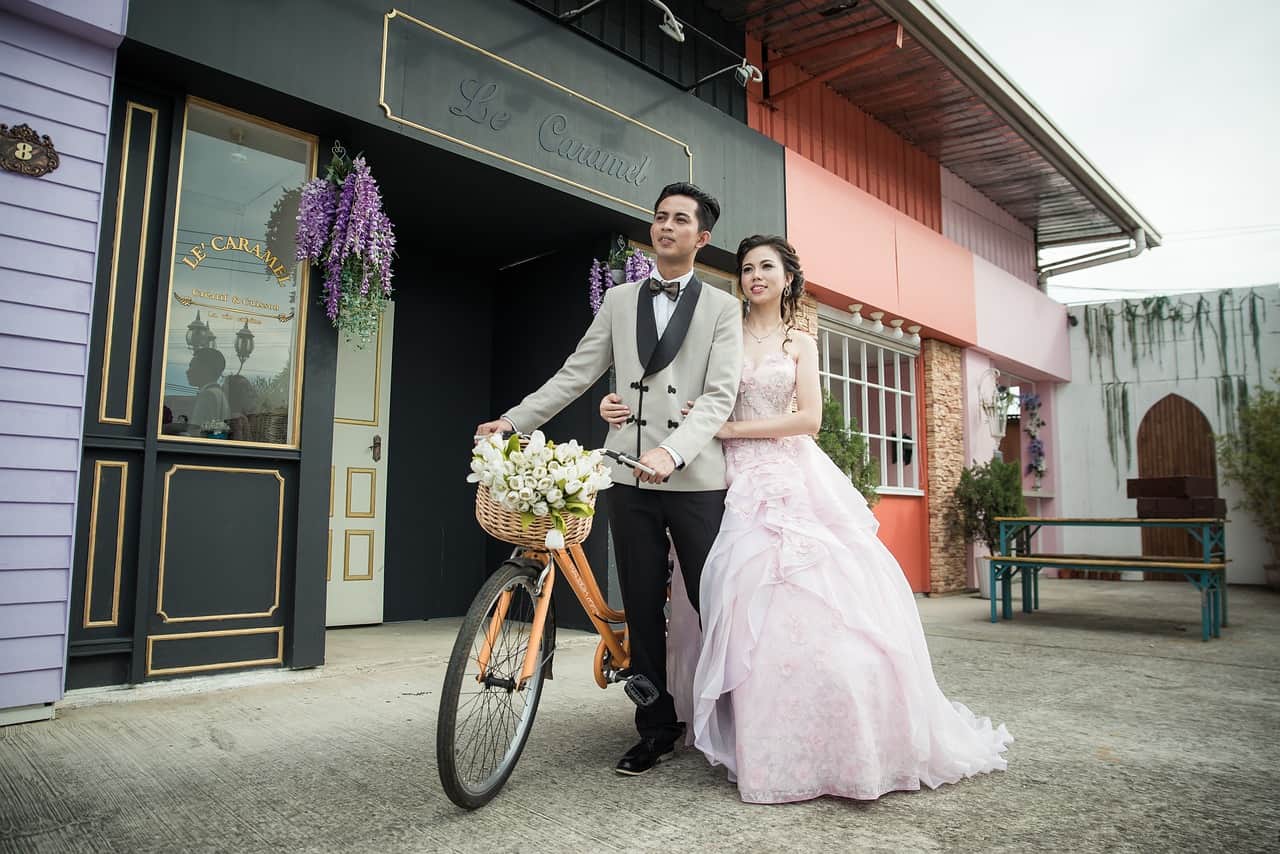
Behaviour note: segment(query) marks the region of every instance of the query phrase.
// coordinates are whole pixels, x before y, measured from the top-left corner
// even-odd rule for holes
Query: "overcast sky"
[[[1164,236],[1164,245],[1137,258],[1050,279],[1050,295],[1065,302],[1106,299],[1134,294],[1280,283],[1280,22],[1280,1],[1256,0],[934,0],[979,45]]]

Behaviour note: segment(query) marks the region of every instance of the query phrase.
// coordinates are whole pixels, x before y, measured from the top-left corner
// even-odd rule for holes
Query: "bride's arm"
[[[727,422],[717,435],[722,439],[779,438],[796,435],[814,435],[821,425],[822,401],[819,379],[818,354],[815,338],[803,333],[792,335],[791,341],[797,352],[797,382],[796,386],[797,410],[774,418],[758,420]]]

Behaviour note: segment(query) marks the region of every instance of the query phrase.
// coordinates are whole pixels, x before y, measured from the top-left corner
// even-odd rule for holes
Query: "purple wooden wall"
[[[57,171],[37,179],[0,170],[0,723],[46,716],[45,705],[63,696],[70,576],[84,400],[84,383],[116,46],[123,30],[127,0],[0,0],[0,123],[25,124],[52,138],[62,161]]]

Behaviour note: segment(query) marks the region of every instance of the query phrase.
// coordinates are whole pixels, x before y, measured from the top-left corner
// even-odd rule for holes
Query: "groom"
[[[670,754],[683,731],[666,685],[665,618],[669,530],[693,607],[697,609],[700,573],[723,516],[726,487],[724,455],[715,435],[731,413],[737,395],[743,356],[740,307],[734,297],[701,283],[692,269],[697,251],[708,243],[721,207],[713,197],[688,182],[665,186],[656,203],[650,235],[658,266],[651,279],[616,286],[607,291],[602,307],[575,350],[552,378],[502,417],[478,426],[478,435],[507,430],[534,431],[586,391],[614,365],[618,393],[635,415],[619,430],[611,431],[605,446],[637,457],[654,475],[614,465],[615,486],[606,493],[629,634],[632,675],[647,677],[660,693],[655,703],[637,708],[635,719],[640,741],[617,762],[618,774],[641,775]],[[696,401],[688,417],[681,415],[682,401]]]

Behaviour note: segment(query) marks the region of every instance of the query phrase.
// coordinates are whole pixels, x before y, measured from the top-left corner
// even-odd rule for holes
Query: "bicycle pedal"
[[[643,708],[653,705],[660,698],[660,692],[652,682],[645,675],[633,675],[624,684],[624,692],[636,705]]]

